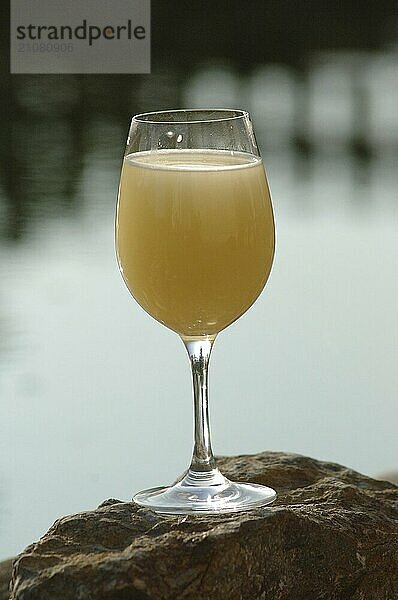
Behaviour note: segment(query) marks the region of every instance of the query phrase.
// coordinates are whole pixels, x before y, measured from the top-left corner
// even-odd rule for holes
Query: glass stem
[[[206,338],[182,338],[191,362],[192,373],[194,408],[194,444],[191,464],[181,483],[188,485],[220,485],[226,482],[225,478],[221,475],[217,468],[211,445],[208,406],[208,364],[215,336]]]

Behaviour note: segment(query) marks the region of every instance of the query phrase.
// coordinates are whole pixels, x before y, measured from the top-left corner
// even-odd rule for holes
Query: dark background
[[[84,141],[84,129],[88,122],[103,114],[126,125],[133,112],[183,106],[182,91],[188,77],[202,66],[220,64],[233,70],[237,78],[245,78],[255,65],[279,64],[290,67],[294,76],[305,86],[311,59],[322,56],[324,52],[358,51],[358,56],[364,53],[397,48],[398,20],[396,3],[383,0],[376,2],[291,1],[218,1],[165,2],[153,0],[152,5],[152,75],[9,75],[9,45],[7,13],[2,23],[2,63],[0,109],[2,114],[1,133],[1,179],[7,207],[1,230],[5,239],[16,240],[22,237],[50,190],[42,188],[39,199],[36,192],[30,194],[30,177],[21,166],[21,154],[28,138],[34,146],[36,137],[43,134],[43,129],[51,129],[52,122],[63,120],[72,133],[71,153],[58,201],[66,205],[79,205],[73,190],[82,156],[89,149]],[[304,155],[311,151],[311,142],[300,127],[300,121],[305,115],[306,106],[305,102],[297,106],[297,123],[291,144]],[[366,158],[372,154],[372,146],[359,127],[349,141],[354,154]],[[365,120],[363,101],[358,91],[357,106],[361,118]]]

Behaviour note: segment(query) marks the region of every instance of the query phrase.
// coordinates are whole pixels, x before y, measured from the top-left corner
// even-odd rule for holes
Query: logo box
[[[117,73],[121,74],[150,73],[150,0],[80,0],[11,0],[10,54],[12,74],[25,73],[49,74],[54,73]]]

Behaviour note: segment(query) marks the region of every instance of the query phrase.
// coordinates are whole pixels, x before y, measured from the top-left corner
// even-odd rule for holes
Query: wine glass
[[[121,173],[116,219],[116,246],[120,271],[131,294],[146,312],[180,336],[188,352],[192,369],[194,405],[194,444],[191,466],[175,484],[138,492],[132,500],[159,513],[183,514],[223,513],[246,510],[273,502],[276,496],[274,489],[256,484],[230,482],[218,469],[212,452],[208,412],[208,362],[216,335],[237,319],[254,303],[267,281],[273,261],[275,240],[273,212],[268,185],[249,114],[242,110],[220,109],[174,110],[146,113],[134,116],[131,122]]]

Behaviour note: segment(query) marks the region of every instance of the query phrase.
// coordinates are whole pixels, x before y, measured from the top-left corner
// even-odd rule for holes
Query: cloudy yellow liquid
[[[263,289],[269,275],[274,255],[274,224],[271,201],[262,162],[251,154],[214,151],[169,151],[133,153],[125,158],[122,168],[116,223],[116,241],[118,258],[123,277],[134,298],[148,313],[171,329],[187,337],[213,335],[228,326],[250,307]]]

